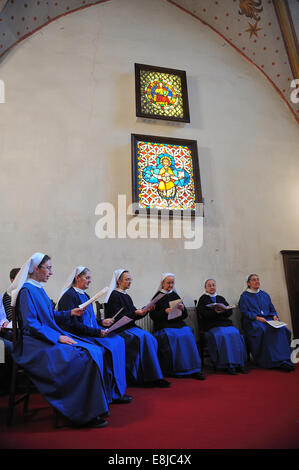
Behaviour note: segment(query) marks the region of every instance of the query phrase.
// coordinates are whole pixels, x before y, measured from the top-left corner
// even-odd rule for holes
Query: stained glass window
[[[137,116],[173,120],[177,121],[190,122],[187,92],[186,75],[185,71],[178,71],[173,69],[169,69],[138,64],[135,64],[136,94],[136,112]]]
[[[133,166],[135,173],[136,190],[135,199],[140,209],[153,209],[173,211],[195,211],[197,202],[201,202],[197,155],[196,148],[196,141],[182,141],[182,139],[158,138],[141,138],[146,136],[133,135],[134,155],[135,162]]]

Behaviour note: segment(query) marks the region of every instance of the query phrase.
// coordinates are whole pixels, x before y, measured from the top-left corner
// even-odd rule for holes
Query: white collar
[[[257,290],[253,290],[248,288],[245,290],[250,293],[257,294],[259,291],[260,293],[260,291],[259,287]]]
[[[39,288],[43,288],[43,283],[41,283],[31,278],[28,278],[26,281],[26,282],[31,284]]]
[[[127,294],[126,290],[122,290],[121,288],[117,287],[115,290],[121,293],[126,294]]]
[[[216,291],[214,294],[211,294],[205,291],[205,294],[211,297],[216,297],[218,295]]]
[[[80,294],[85,294],[85,291],[76,287],[73,286],[73,287],[77,293],[78,292]]]
[[[169,291],[162,289],[160,289],[160,293],[161,292],[165,294],[169,294],[173,292],[173,289],[169,290]]]

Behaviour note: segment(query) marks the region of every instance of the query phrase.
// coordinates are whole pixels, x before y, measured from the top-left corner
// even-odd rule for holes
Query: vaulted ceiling
[[[299,82],[299,57],[297,40],[299,0],[160,0],[167,1],[175,8],[179,8],[183,14],[190,15],[201,23],[211,29],[230,45],[238,53],[260,71],[284,101],[299,124],[299,94],[298,90]],[[9,50],[21,41],[55,19],[81,9],[113,0],[86,1],[78,0],[0,0],[0,58],[4,57]]]

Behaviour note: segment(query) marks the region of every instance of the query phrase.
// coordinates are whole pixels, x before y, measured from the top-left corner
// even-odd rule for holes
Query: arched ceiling
[[[298,42],[296,36],[299,4],[299,0],[160,0],[166,1],[186,14],[191,15],[219,35],[264,75],[284,101],[299,124],[299,95],[295,90],[294,78],[299,78]],[[84,0],[0,0],[0,59],[4,56],[12,47],[47,24],[64,15],[89,7],[112,0],[100,0],[96,1]]]
[[[261,71],[285,102],[299,124],[299,92],[296,98],[294,78],[297,78],[299,83],[299,63],[298,42],[296,33],[298,19],[299,1],[294,0],[167,0],[172,4],[186,13],[191,15],[202,23],[206,25],[218,34],[246,59]]]

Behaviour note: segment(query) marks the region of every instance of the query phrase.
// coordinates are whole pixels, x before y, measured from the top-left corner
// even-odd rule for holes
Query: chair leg
[[[18,366],[15,362],[13,362],[12,369],[9,398],[8,409],[7,422],[7,426],[11,426],[13,420],[14,408],[15,401],[16,387],[16,382]]]

